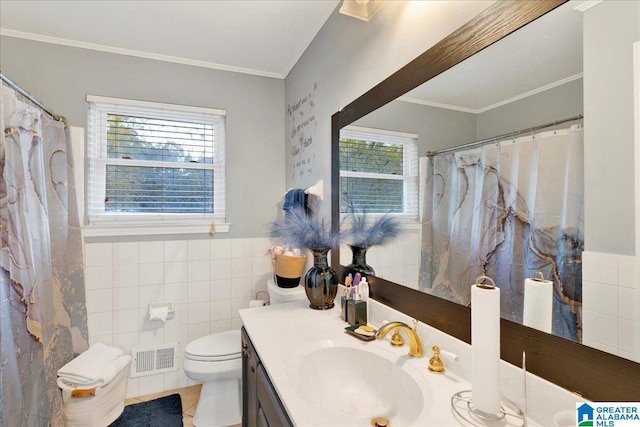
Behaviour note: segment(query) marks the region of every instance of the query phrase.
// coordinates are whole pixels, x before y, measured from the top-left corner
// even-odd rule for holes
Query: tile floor
[[[161,397],[170,395],[175,393],[179,393],[181,397],[183,412],[183,427],[193,427],[193,418],[198,400],[200,395],[201,385],[195,385],[189,387],[166,391],[164,392],[131,398],[125,400],[125,405],[128,405],[147,401]],[[231,427],[241,427],[241,425],[239,424]]]

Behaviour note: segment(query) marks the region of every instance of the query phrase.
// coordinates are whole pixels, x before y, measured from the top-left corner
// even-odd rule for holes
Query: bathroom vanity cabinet
[[[263,366],[253,345],[244,328],[242,328],[242,382],[243,404],[242,427],[292,427],[293,425],[286,412]]]

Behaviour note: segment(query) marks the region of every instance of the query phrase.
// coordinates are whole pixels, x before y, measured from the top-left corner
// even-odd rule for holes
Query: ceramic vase
[[[375,271],[371,266],[366,263],[366,255],[368,248],[358,246],[354,245],[350,245],[352,253],[352,263],[347,266],[349,268],[361,273],[363,275],[368,275],[375,276]]]
[[[327,261],[328,249],[311,249],[314,259],[314,264],[305,274],[304,279],[306,295],[310,303],[310,308],[318,310],[326,310],[334,307],[334,300],[336,296],[338,288],[338,276],[334,269],[329,266]]]

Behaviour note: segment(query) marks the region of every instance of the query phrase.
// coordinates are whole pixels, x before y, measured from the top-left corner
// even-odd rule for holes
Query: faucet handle
[[[444,373],[445,371],[444,365],[440,357],[440,351],[439,347],[434,345],[432,348],[433,352],[433,356],[430,358],[428,368],[431,372],[438,373]]]
[[[404,344],[404,340],[402,336],[401,336],[399,332],[399,328],[395,328],[392,336],[390,340],[390,342],[392,346],[396,346],[398,347],[403,345]]]

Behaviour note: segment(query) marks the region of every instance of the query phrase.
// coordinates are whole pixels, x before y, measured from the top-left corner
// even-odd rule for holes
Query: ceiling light
[[[366,21],[369,21],[378,11],[386,0],[343,0],[343,3],[339,11],[342,14]]]

